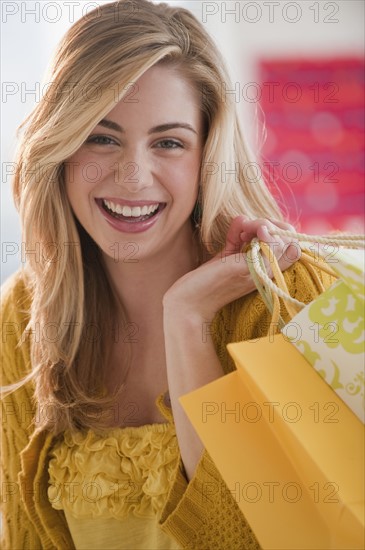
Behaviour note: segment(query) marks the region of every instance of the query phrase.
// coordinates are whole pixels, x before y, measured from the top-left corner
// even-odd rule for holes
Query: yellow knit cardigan
[[[22,549],[72,549],[74,546],[63,511],[53,509],[47,497],[49,452],[53,438],[51,433],[34,429],[35,408],[33,381],[2,400],[1,460],[2,506],[3,511],[1,548],[9,550]],[[160,519],[161,528],[171,536],[175,538],[183,549],[196,550],[212,549],[229,550],[259,549],[258,542],[241,512],[233,496],[224,483],[212,460],[205,451],[190,482],[185,478],[181,459],[174,474],[174,481]],[[31,299],[20,271],[11,278],[2,291],[2,352],[1,385],[16,382],[31,370],[28,339],[19,345],[21,333],[25,328]],[[227,343],[262,337],[267,334],[270,321],[270,316],[259,294],[253,292],[223,307],[217,314],[210,328],[218,357],[226,374],[236,368],[226,349]],[[310,302],[319,292],[315,282],[302,264],[298,261],[285,272],[285,278],[292,295],[303,302]],[[203,488],[212,483],[221,488],[208,497]],[[332,281],[326,274],[319,274],[322,281],[326,287]],[[172,415],[165,411],[167,420],[173,422]]]

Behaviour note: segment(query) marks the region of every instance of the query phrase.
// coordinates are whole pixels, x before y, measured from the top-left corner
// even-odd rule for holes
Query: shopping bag
[[[344,251],[340,250],[331,255],[331,266],[340,278],[337,282],[301,311],[282,329],[283,333],[301,353],[359,418],[364,422],[365,416],[364,384],[365,378],[364,366],[365,358],[364,302],[365,296],[364,271],[364,251],[352,250]]]
[[[292,345],[280,334],[255,341],[230,344],[228,348],[237,365],[238,370],[180,398],[181,403],[212,459],[264,549],[303,549],[364,549],[364,434],[361,422]],[[202,499],[210,497],[223,489],[210,483],[202,488]]]
[[[254,531],[262,547],[266,549],[335,549],[364,548],[364,436],[363,427],[359,419],[333,390],[316,371],[307,360],[311,356],[313,365],[317,366],[316,352],[309,350],[308,341],[302,332],[297,339],[284,331],[284,335],[270,336],[255,342],[245,342],[229,345],[228,349],[236,363],[237,371],[181,398],[181,403],[224,479]],[[268,306],[281,319],[278,299],[271,301],[266,291],[271,288],[272,281],[267,276],[263,280],[267,287],[257,284]],[[342,264],[343,274],[354,280],[353,271],[349,264]],[[206,498],[220,488],[208,486],[206,490]],[[287,304],[288,310],[299,327],[298,317]],[[341,368],[348,368],[349,356],[345,363],[339,362]],[[342,282],[334,284],[336,294]],[[297,343],[297,350],[290,342]]]

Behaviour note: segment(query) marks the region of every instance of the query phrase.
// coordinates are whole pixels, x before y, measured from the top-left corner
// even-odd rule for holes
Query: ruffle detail
[[[91,429],[87,432],[65,432],[62,440],[56,442],[50,453],[48,497],[54,509],[66,509],[76,518],[105,517],[124,518],[131,513],[138,517],[157,517],[162,509],[173,481],[173,477],[179,458],[179,451],[174,425],[170,423],[154,424],[137,427],[115,428],[108,431],[106,435],[97,435]]]

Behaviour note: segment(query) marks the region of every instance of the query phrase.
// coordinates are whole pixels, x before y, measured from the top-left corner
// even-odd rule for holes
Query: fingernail
[[[268,233],[268,229],[266,225],[261,225],[262,226],[258,229],[262,230],[260,231],[265,233],[267,234]]]

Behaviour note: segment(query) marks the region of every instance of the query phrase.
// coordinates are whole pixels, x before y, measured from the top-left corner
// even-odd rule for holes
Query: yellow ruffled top
[[[91,430],[84,432],[65,432],[62,439],[55,443],[50,453],[48,498],[55,509],[64,511],[76,548],[143,548],[164,549],[179,548],[173,540],[160,529],[158,520],[173,480],[173,474],[179,459],[179,453],[175,429],[173,423],[163,423],[136,427],[112,428],[103,435],[97,435]]]

